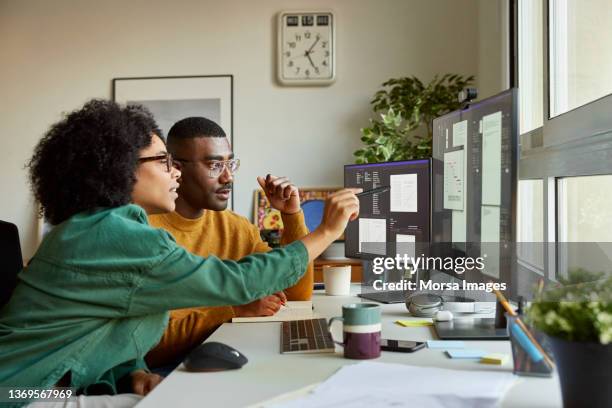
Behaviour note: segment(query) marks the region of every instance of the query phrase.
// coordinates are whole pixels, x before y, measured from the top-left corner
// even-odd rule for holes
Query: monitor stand
[[[501,304],[497,301],[496,306],[496,314],[495,318],[474,318],[456,319],[444,322],[434,322],[434,326],[437,334],[440,339],[449,340],[505,340],[509,339],[506,327],[506,321]]]
[[[369,300],[386,304],[405,303],[407,297],[413,292],[405,290],[373,290],[372,280],[377,279],[381,279],[385,282],[400,282],[405,276],[405,271],[393,269],[385,269],[384,274],[377,275],[372,272],[372,261],[368,260],[362,260],[362,269],[363,273],[362,278],[361,292],[356,296]],[[412,279],[413,280],[418,280],[418,271]]]

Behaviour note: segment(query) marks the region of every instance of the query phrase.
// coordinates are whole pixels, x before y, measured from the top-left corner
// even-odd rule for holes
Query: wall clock
[[[335,81],[335,19],[333,13],[329,11],[284,11],[279,13],[278,20],[277,72],[279,82],[284,85],[329,85]]]

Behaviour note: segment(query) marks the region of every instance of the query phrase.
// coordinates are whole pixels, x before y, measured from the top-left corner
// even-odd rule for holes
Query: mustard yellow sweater
[[[201,218],[195,219],[187,219],[175,212],[166,214],[149,216],[149,222],[152,226],[164,229],[171,233],[178,243],[192,253],[204,257],[214,255],[220,258],[237,260],[254,252],[268,252],[271,248],[260,237],[258,229],[245,218],[229,210],[221,211],[206,210]],[[164,365],[174,361],[202,342],[220,325],[231,320],[234,315],[232,306],[220,306],[183,309],[171,311],[169,323],[159,344],[147,354],[147,362],[152,367]],[[301,210],[299,213],[290,215],[282,214],[284,229],[280,244],[287,244],[303,237],[308,233]],[[308,300],[312,297],[313,283],[313,264],[310,263],[306,272],[296,285],[285,290],[289,300]]]

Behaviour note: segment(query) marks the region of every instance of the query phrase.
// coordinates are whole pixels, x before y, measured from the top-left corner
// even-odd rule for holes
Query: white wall
[[[92,97],[110,97],[111,79],[115,77],[226,74],[234,74],[234,130],[235,152],[243,164],[237,179],[235,209],[250,218],[255,176],[269,172],[290,177],[298,186],[338,186],[343,184],[342,165],[353,161],[352,152],[360,146],[359,129],[367,124],[370,113],[369,100],[380,84],[388,78],[414,74],[427,81],[436,73],[478,74],[478,40],[489,33],[479,33],[479,0],[241,0],[207,1],[107,0],[103,1],[37,0],[0,0],[0,49],[3,53],[0,68],[0,133],[3,143],[0,152],[0,179],[2,190],[0,218],[17,223],[21,232],[24,257],[31,256],[36,247],[35,212],[23,167],[37,141],[51,124],[59,119],[61,112],[75,109]],[[335,11],[337,20],[337,82],[329,87],[303,88],[278,86],[274,80],[275,15],[282,9],[311,8],[329,8]]]
[[[479,0],[477,21],[474,23],[478,25],[478,65],[476,71],[479,95],[479,100],[496,94],[509,87],[509,43],[508,39],[509,27],[509,0]]]

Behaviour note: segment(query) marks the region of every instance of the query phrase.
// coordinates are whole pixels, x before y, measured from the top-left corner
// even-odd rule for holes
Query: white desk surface
[[[280,355],[280,323],[225,323],[207,340],[220,342],[230,345],[246,355],[249,361],[242,369],[211,373],[189,373],[180,365],[139,404],[137,408],[160,407],[170,407],[174,408],[200,406],[221,407],[245,407],[325,380],[341,366],[359,362],[343,358],[341,347],[337,346],[335,354]],[[509,361],[501,366],[484,365],[472,360],[451,360],[439,349],[423,349],[413,353],[383,352],[378,361],[462,370],[493,370],[512,371],[512,361],[509,341],[469,341],[469,347],[510,355]],[[502,401],[501,407],[562,407],[558,378],[555,373],[554,378],[517,377],[516,383],[507,393]],[[404,328],[397,325],[393,321],[411,319],[404,304],[382,305],[382,338],[422,341],[436,338],[433,327]],[[341,314],[341,306],[348,303],[361,302],[361,298],[353,296],[341,297],[326,296],[318,290],[313,297],[315,312],[318,316],[327,318]],[[333,331],[335,339],[341,339],[341,324],[334,323]],[[409,394],[410,379],[406,379],[406,389]]]

